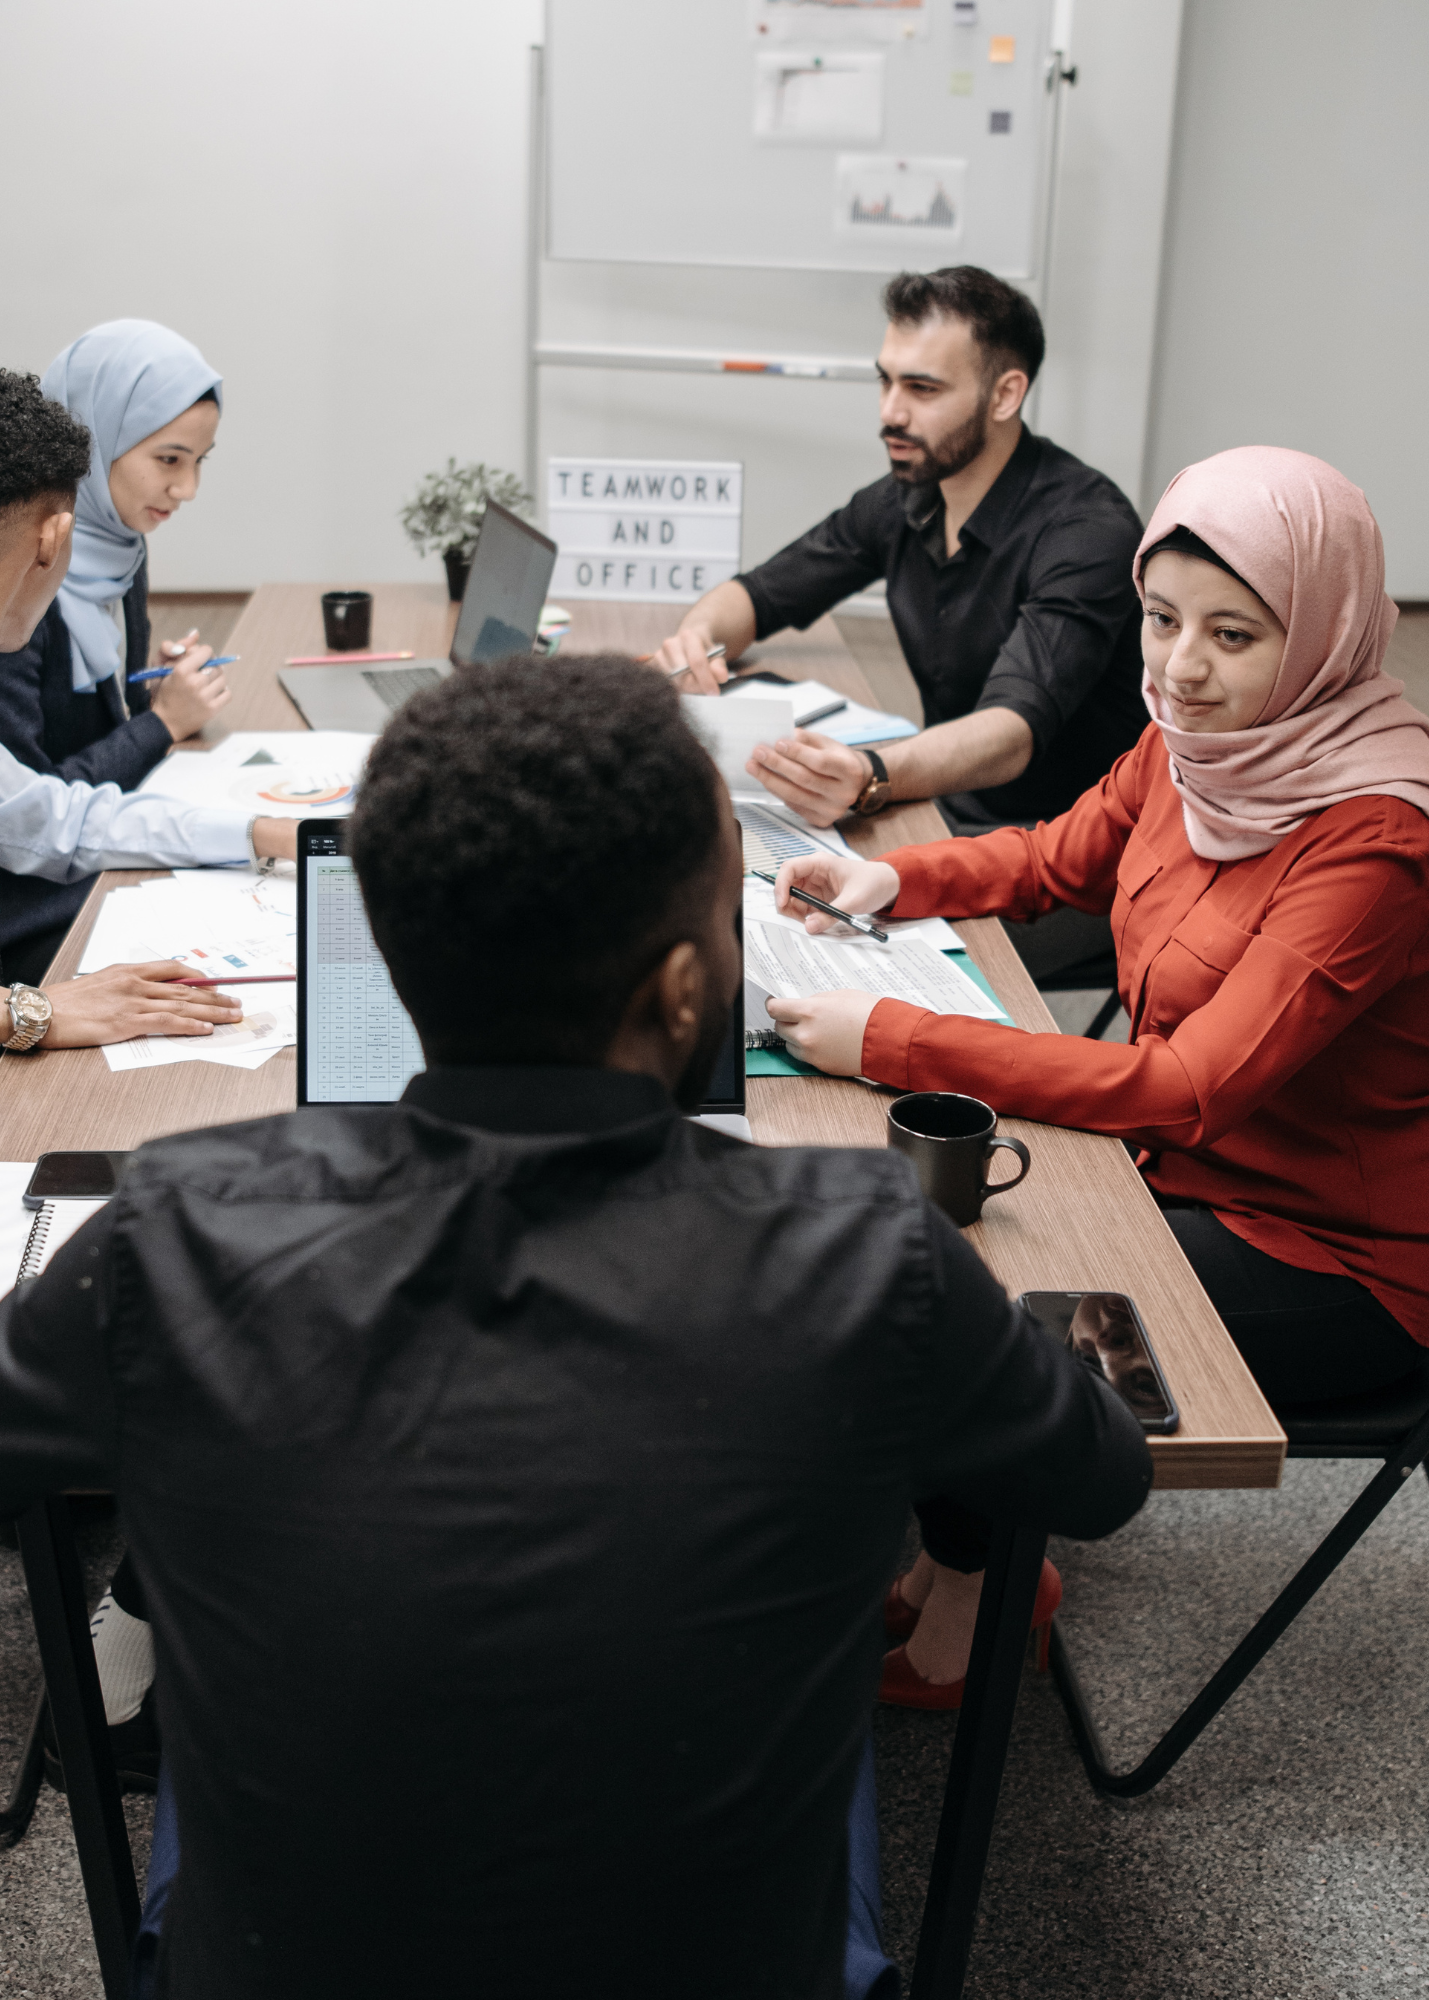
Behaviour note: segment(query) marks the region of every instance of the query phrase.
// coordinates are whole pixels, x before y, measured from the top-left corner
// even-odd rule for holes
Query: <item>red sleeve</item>
[[[1093,915],[1110,913],[1116,891],[1117,869],[1145,795],[1160,737],[1153,724],[1135,748],[1121,757],[1101,784],[1085,793],[1068,812],[1031,830],[1006,828],[987,834],[899,849],[879,857],[898,871],[901,887],[891,917],[1004,915],[1028,919],[1064,904]]]
[[[1030,1035],[991,1023],[934,1015],[900,1002],[880,1001],[869,1020],[863,1052],[863,1074],[906,1089],[952,1088],[977,1094],[1009,1114],[1186,1149],[1212,1144],[1259,1109],[1281,1086],[1407,973],[1410,954],[1424,933],[1429,902],[1429,863],[1422,836],[1396,837],[1383,816],[1366,826],[1364,814],[1332,809],[1322,837],[1304,851],[1275,888],[1259,930],[1209,1001],[1185,1016],[1167,1038],[1147,1031],[1130,1047],[1049,1034]]]

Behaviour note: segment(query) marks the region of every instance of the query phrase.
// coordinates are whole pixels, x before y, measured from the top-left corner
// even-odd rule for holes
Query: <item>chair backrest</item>
[[[1388,1458],[1429,1415],[1429,1349],[1424,1352],[1415,1371],[1390,1388],[1369,1396],[1301,1410],[1281,1409],[1275,1412],[1287,1434],[1289,1458]]]

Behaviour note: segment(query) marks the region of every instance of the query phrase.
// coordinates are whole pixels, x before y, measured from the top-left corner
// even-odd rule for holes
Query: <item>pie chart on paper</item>
[[[256,785],[251,775],[232,787],[232,797],[245,803],[256,801],[277,806],[308,809],[338,805],[352,801],[355,796],[355,784],[351,778],[330,773],[296,772],[273,772]]]

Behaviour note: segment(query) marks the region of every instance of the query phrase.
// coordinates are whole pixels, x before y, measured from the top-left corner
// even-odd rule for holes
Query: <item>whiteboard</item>
[[[557,259],[885,272],[969,262],[1024,281],[1038,275],[1054,98],[1045,88],[1052,0],[897,0],[674,0],[546,0],[546,253]]]

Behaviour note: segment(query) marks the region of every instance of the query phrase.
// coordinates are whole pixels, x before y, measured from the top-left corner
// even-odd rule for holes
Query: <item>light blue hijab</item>
[[[212,388],[221,403],[221,379],[192,344],[159,323],[126,318],[97,326],[64,349],[42,376],[41,393],[63,406],[92,433],[91,467],[78,489],[72,559],[57,601],[71,638],[74,690],[88,692],[119,669],[118,634],[104,606],[125,595],[145,558],[145,537],[123,525],[113,505],[107,481],[114,460],[174,420]]]

